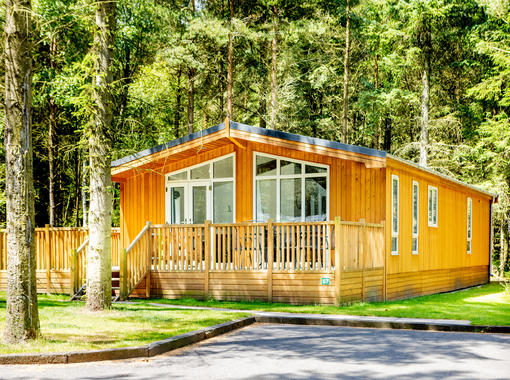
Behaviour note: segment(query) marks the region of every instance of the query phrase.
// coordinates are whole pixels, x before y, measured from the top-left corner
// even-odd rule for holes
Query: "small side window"
[[[391,255],[398,255],[398,246],[399,244],[398,240],[399,234],[399,177],[395,175],[392,175],[392,191],[391,200],[392,204],[391,223]]]
[[[467,253],[470,254],[472,253],[472,199],[468,197],[467,200]]]
[[[419,184],[417,181],[413,181],[412,188],[412,254],[418,254],[418,246],[419,240],[418,242],[419,232]]]
[[[431,227],[437,227],[438,225],[438,190],[436,187],[430,186],[428,188],[428,225]]]

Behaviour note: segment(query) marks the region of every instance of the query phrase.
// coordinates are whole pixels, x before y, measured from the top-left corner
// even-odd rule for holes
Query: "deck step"
[[[112,267],[112,281],[111,285],[112,295],[112,301],[116,302],[117,301],[119,300],[120,294],[120,268],[118,267]],[[71,297],[71,301],[74,300],[82,300],[86,294],[86,287],[85,285],[80,288],[76,294]]]

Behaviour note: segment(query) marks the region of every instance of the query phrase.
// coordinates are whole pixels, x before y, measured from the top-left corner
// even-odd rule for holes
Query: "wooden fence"
[[[72,293],[79,284],[83,284],[86,277],[86,267],[85,263],[86,249],[82,249],[79,253],[77,264],[73,259],[76,251],[88,238],[88,230],[83,228],[65,227],[47,227],[35,229],[35,242],[37,278],[37,287],[39,292]],[[7,251],[7,238],[5,230],[0,230],[0,289],[6,289]],[[120,266],[120,228],[112,228],[112,265]]]
[[[363,222],[346,222],[338,220],[332,222],[278,223],[256,223],[173,225],[147,225],[124,253],[126,265],[121,265],[121,295],[142,296],[157,295],[171,298],[190,297],[229,299],[253,299],[299,303],[319,302],[324,303],[337,303],[358,300],[382,300],[384,296],[384,224],[370,224]]]

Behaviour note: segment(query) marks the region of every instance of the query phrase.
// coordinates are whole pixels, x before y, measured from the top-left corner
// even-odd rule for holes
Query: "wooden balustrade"
[[[127,248],[122,251],[120,263],[120,298],[125,299],[138,285],[150,271],[149,262],[148,258],[152,254],[151,250],[152,246],[152,234],[150,221],[145,226]]]

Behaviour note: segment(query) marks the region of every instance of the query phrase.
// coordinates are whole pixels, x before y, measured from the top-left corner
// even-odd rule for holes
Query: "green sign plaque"
[[[322,277],[321,280],[321,285],[330,285],[330,278],[328,277]]]

